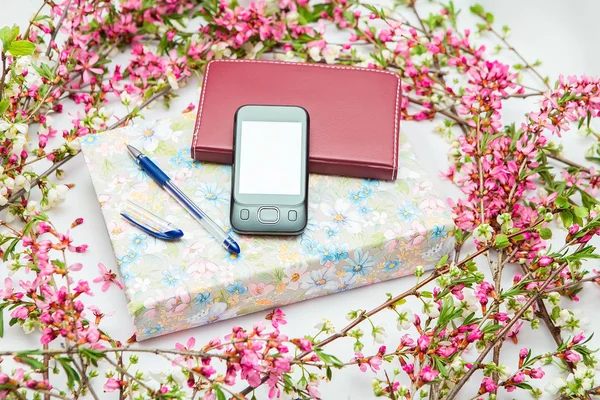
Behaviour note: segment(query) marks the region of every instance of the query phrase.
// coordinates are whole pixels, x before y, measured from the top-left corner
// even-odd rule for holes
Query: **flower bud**
[[[424,267],[423,266],[419,266],[415,267],[414,275],[418,277],[419,277],[423,276],[424,272]]]

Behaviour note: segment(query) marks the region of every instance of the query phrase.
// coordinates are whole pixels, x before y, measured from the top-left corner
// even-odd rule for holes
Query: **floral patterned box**
[[[192,161],[188,152],[195,117],[191,115],[177,119],[166,119],[123,128],[97,135],[89,135],[82,139],[82,148],[102,210],[126,290],[130,313],[133,317],[138,340],[145,339],[246,314],[395,278],[413,273],[417,266],[431,267],[453,247],[451,214],[436,193],[407,143],[401,143],[399,154],[399,177],[395,182],[367,180],[334,176],[311,175],[309,181],[309,221],[305,232],[297,237],[235,236],[242,250],[239,256],[229,254],[173,200],[139,169],[129,156],[124,144],[129,143],[142,150],[167,172],[178,186],[225,229],[229,230],[230,167]],[[176,242],[166,242],[149,237],[125,221],[119,214],[127,198],[173,223],[185,232],[184,238]]]

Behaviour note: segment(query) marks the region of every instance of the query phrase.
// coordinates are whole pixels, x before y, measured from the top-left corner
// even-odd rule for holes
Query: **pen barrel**
[[[161,186],[165,186],[170,180],[169,176],[165,174],[162,170],[147,157],[145,156],[140,156],[138,160],[141,168],[154,180]]]
[[[164,188],[171,196],[177,200],[179,204],[187,210],[189,214],[193,216],[213,237],[219,241],[225,242],[229,235],[219,226],[213,221],[190,199],[176,186],[169,180],[164,186]]]

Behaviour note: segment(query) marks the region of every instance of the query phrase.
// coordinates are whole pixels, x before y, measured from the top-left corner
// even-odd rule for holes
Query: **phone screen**
[[[302,122],[246,121],[241,121],[241,128],[240,154],[239,163],[239,194],[247,194],[300,195],[302,186]]]

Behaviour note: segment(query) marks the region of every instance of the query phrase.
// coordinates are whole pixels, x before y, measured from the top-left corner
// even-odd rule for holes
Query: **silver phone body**
[[[309,123],[308,113],[303,108],[295,106],[247,105],[239,108],[235,114],[232,177],[230,220],[234,231],[241,234],[287,235],[297,235],[303,231],[307,222]]]

